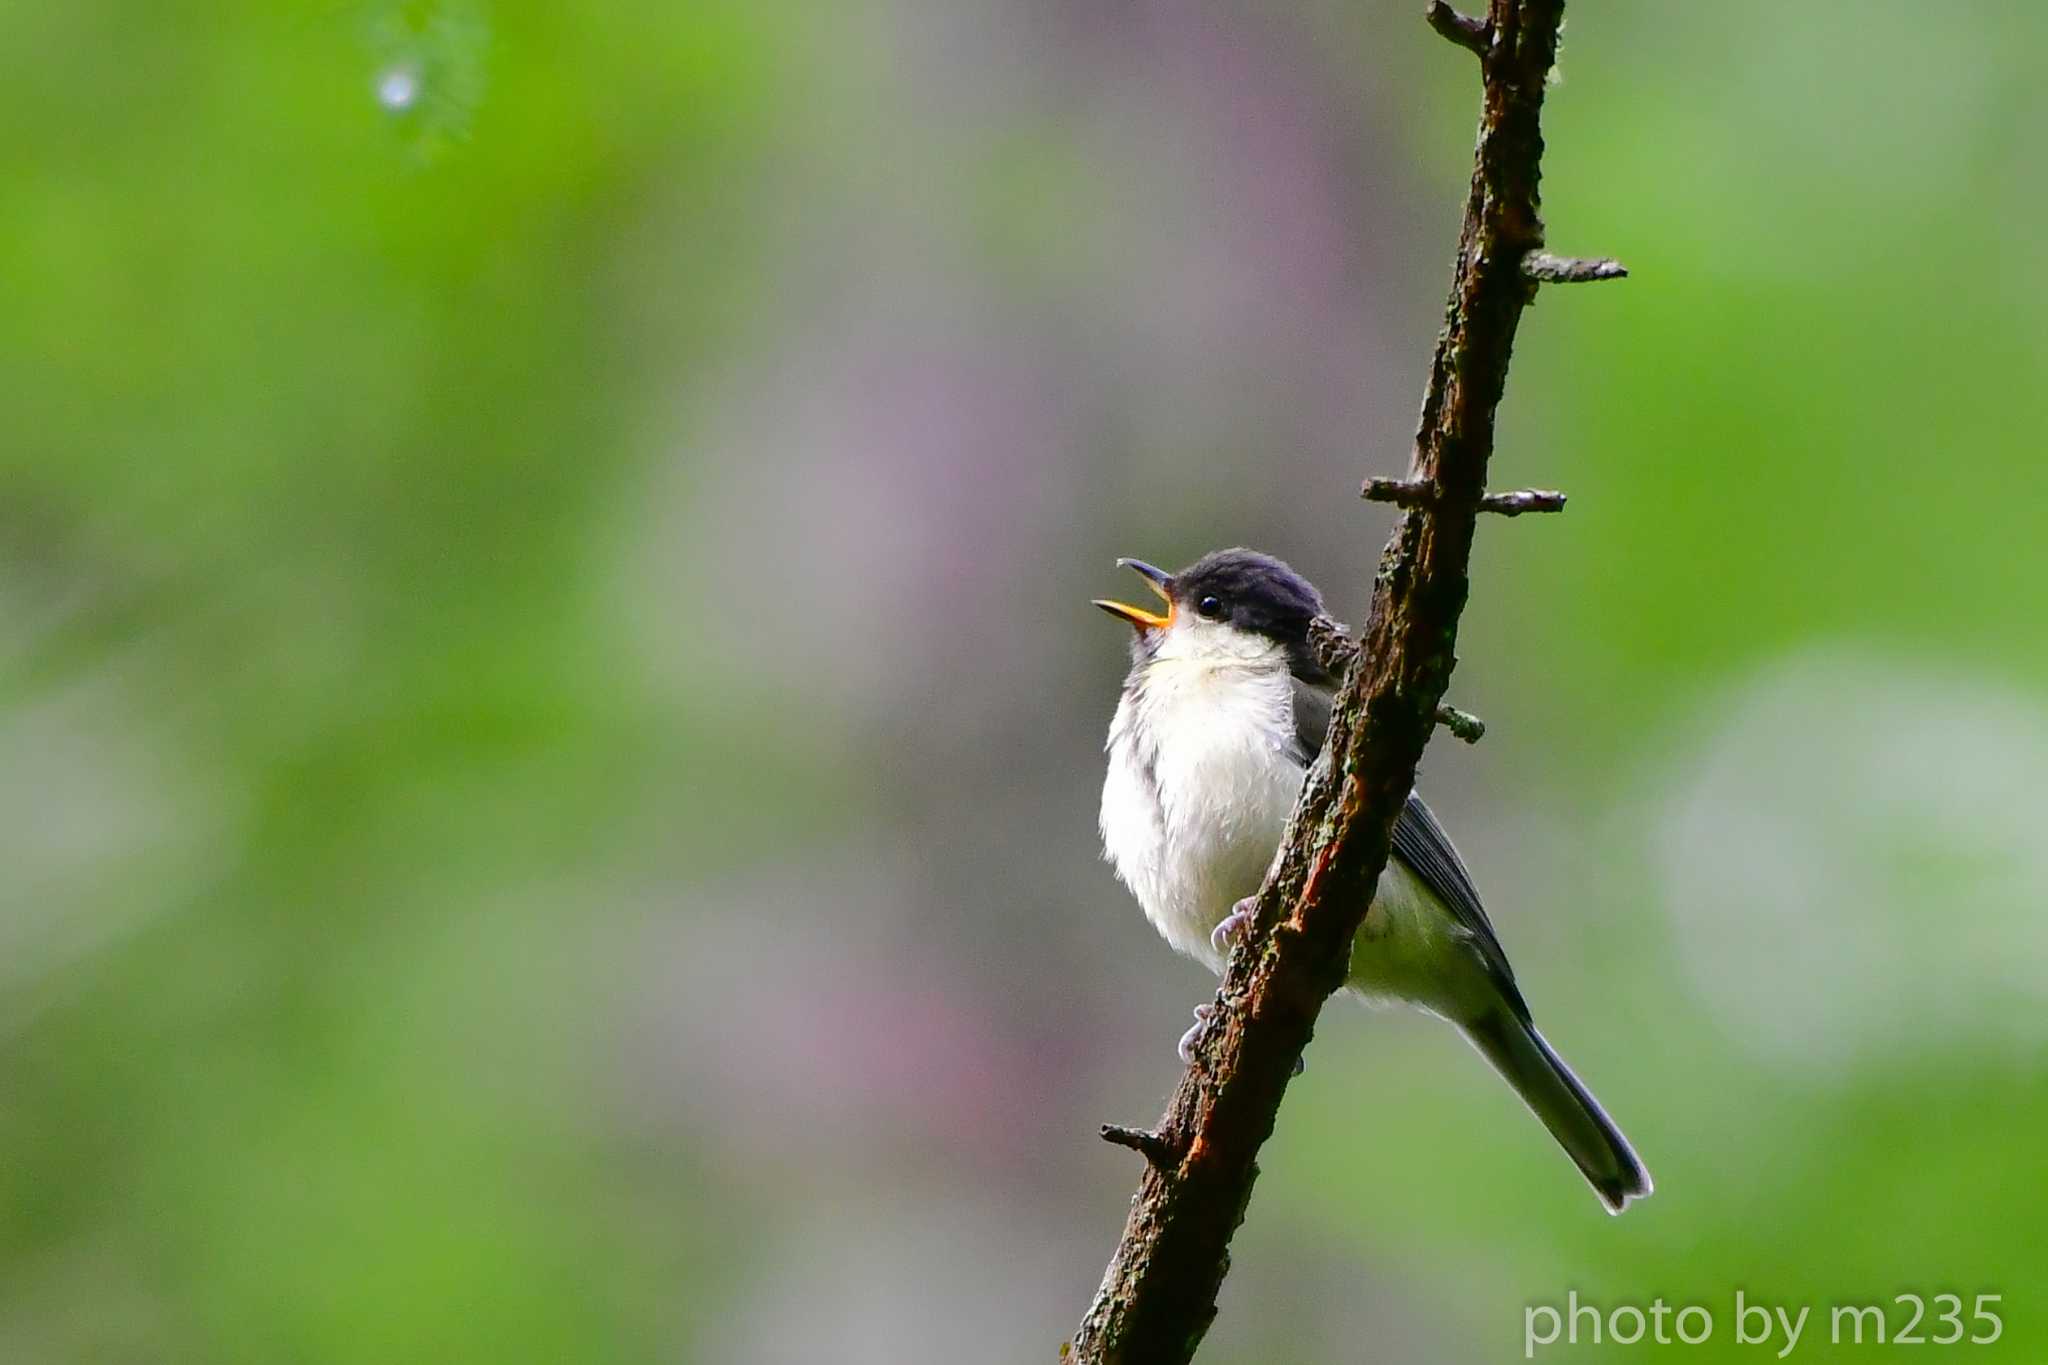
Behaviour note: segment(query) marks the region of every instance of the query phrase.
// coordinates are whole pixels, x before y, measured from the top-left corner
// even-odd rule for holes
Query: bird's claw
[[[1210,937],[1212,945],[1218,952],[1228,954],[1239,939],[1248,933],[1257,909],[1258,897],[1254,894],[1237,901],[1227,916],[1213,929]],[[1212,1002],[1194,1007],[1195,1022],[1180,1039],[1177,1050],[1182,1063],[1192,1063],[1197,1041],[1214,1016],[1217,1006]],[[1292,1074],[1299,1075],[1303,1069],[1303,1062],[1297,1058]]]
[[[1227,954],[1237,940],[1249,930],[1257,907],[1257,896],[1250,896],[1238,901],[1230,912],[1212,931],[1210,936],[1212,945],[1217,951]]]
[[[1213,1017],[1216,1007],[1214,1003],[1204,1003],[1194,1007],[1195,1023],[1183,1034],[1177,1046],[1178,1057],[1185,1064],[1194,1061],[1194,1052],[1198,1039]]]
[[[1193,1010],[1195,1022],[1182,1036],[1177,1046],[1178,1057],[1185,1064],[1193,1063],[1196,1046],[1203,1031],[1213,1019],[1217,1006],[1211,1002],[1195,1006]],[[1291,1070],[1291,1075],[1300,1076],[1305,1070],[1305,1058],[1297,1057]]]

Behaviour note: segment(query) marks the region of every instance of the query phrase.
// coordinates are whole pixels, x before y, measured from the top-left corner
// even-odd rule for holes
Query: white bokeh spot
[[[2048,837],[2048,709],[2035,697],[1975,674],[1845,652],[1803,652],[1774,662],[1713,709],[1700,741],[1681,752],[1659,800],[1653,860],[1688,975],[1733,1038],[1786,1065],[1836,1066],[1876,1049],[1937,1047],[1957,1038],[2039,1046],[2048,1032]]]
[[[376,96],[379,104],[387,110],[396,113],[411,109],[417,102],[421,87],[418,69],[409,63],[391,67],[380,74],[376,83]]]

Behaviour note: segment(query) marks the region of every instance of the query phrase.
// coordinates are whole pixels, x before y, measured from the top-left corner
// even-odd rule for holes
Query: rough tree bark
[[[1105,1126],[1102,1136],[1143,1153],[1148,1167],[1097,1296],[1063,1355],[1099,1365],[1189,1361],[1213,1319],[1232,1235],[1245,1213],[1264,1141],[1324,1002],[1344,980],[1350,949],[1389,853],[1390,827],[1412,787],[1422,750],[1438,722],[1473,740],[1478,723],[1441,703],[1454,665],[1456,626],[1466,599],[1469,555],[1478,514],[1558,511],[1563,495],[1536,491],[1487,495],[1485,477],[1519,315],[1540,284],[1602,280],[1626,273],[1612,260],[1577,261],[1545,252],[1538,203],[1541,104],[1556,52],[1564,0],[1491,0],[1486,19],[1467,17],[1434,0],[1425,13],[1431,28],[1478,57],[1485,91],[1475,162],[1443,329],[1437,341],[1407,479],[1368,481],[1364,496],[1406,508],[1381,560],[1366,625],[1355,647],[1333,623],[1320,623],[1319,643],[1345,676],[1323,753],[1309,775],[1282,848],[1260,894],[1254,929],[1233,954],[1218,994],[1219,1006],[1156,1131]]]

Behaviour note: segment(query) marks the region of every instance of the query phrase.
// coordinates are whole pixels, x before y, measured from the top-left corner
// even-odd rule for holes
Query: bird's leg
[[[1212,930],[1211,937],[1212,946],[1218,951],[1227,954],[1238,938],[1249,930],[1257,907],[1258,896],[1254,894],[1236,902],[1229,914]]]
[[[1258,904],[1258,896],[1254,894],[1237,901],[1228,915],[1216,926],[1211,935],[1212,945],[1220,952],[1228,953],[1234,945],[1250,928]],[[1196,1022],[1181,1038],[1177,1051],[1183,1063],[1191,1061],[1197,1039],[1217,1008],[1211,1003],[1195,1006],[1194,1013]],[[1305,1060],[1297,1058],[1292,1074],[1299,1075],[1305,1070]]]
[[[1183,1063],[1191,1063],[1198,1038],[1210,1021],[1216,1008],[1215,1003],[1204,1003],[1194,1007],[1193,1011],[1195,1022],[1184,1034],[1179,1041],[1177,1048],[1178,1055]]]

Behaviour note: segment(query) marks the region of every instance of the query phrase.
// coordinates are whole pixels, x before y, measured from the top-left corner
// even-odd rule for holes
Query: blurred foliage
[[[1133,1170],[1089,1125],[1144,1117],[1168,1083],[1179,1014],[1207,985],[1171,961],[1092,857],[1095,766],[1120,646],[1081,610],[1118,552],[1166,559],[1242,539],[1294,556],[1354,615],[1383,522],[1346,501],[1360,473],[1399,461],[1438,308],[1473,121],[1470,70],[1400,4],[1120,10],[996,1],[957,7],[384,0],[335,6],[26,4],[0,10],[0,263],[0,1132],[0,1361],[1049,1359],[1100,1274]],[[1727,1339],[1731,1291],[1816,1306],[1914,1290],[2006,1293],[2005,1359],[2038,1359],[2043,1085],[2041,859],[1971,813],[2041,805],[2025,778],[2048,733],[2038,450],[2048,411],[2037,151],[2048,17],[1992,3],[1806,8],[1573,6],[1544,182],[1554,244],[1626,259],[1629,284],[1546,293],[1526,324],[1502,427],[1502,482],[1569,489],[1564,519],[1487,528],[1456,690],[1493,725],[1485,745],[1431,764],[1544,1022],[1644,1148],[1661,1192],[1611,1223],[1455,1040],[1425,1024],[1336,1010],[1280,1123],[1207,1359],[1500,1359],[1519,1346],[1522,1305],[1563,1297],[1708,1303],[1721,1330],[1686,1359],[1752,1358]],[[1854,652],[1803,727],[1756,700],[1836,647]],[[1717,923],[1681,908],[1748,885],[1766,905]],[[1725,836],[1728,882],[1681,856]]]
[[[580,978],[550,965],[578,948],[574,919],[536,912],[534,883],[605,849],[656,755],[692,746],[687,715],[648,725],[589,597],[590,536],[633,447],[646,373],[716,344],[751,264],[719,180],[769,117],[768,20],[741,7],[608,7],[601,21],[545,5],[492,5],[495,51],[479,5],[412,4],[310,14],[192,7],[32,7],[8,12],[3,104],[14,127],[0,245],[15,284],[0,332],[8,452],[0,484],[10,768],[11,1032],[4,1125],[9,1359],[647,1359],[659,1303],[630,1302],[637,1222],[657,1215],[622,1164],[588,1162],[563,1032],[578,1025]],[[637,298],[650,253],[702,261],[656,312]],[[381,109],[373,87],[397,63],[420,83],[416,109]],[[106,762],[141,791],[92,791],[77,772]],[[107,805],[144,807],[110,833]]]
[[[376,10],[369,25],[369,44],[377,59],[376,99],[424,159],[465,138],[485,90],[485,59],[489,38],[488,18],[478,4],[447,0],[443,3],[392,4]]]

